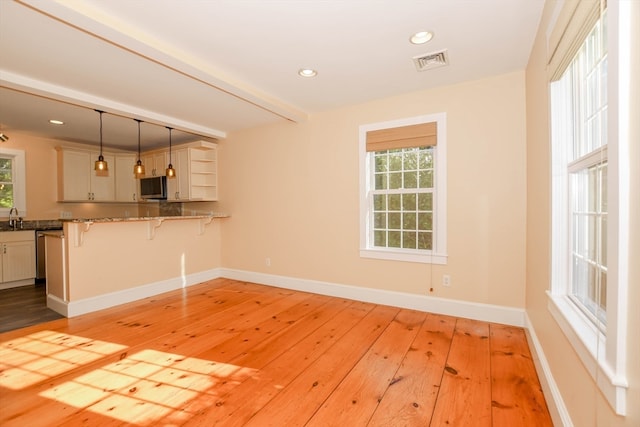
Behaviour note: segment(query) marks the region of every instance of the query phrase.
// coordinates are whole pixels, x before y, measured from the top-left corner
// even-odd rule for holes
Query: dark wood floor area
[[[56,319],[64,317],[46,307],[45,284],[32,285],[0,290],[0,332],[4,332]]]
[[[0,334],[0,424],[4,426],[107,426],[126,425],[149,426],[403,426],[552,426],[525,337],[521,328],[341,299],[223,279],[217,280],[73,319],[62,319]]]

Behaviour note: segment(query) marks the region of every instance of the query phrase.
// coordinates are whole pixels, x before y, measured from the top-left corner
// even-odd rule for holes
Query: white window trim
[[[608,173],[608,231],[607,254],[608,260],[607,323],[603,334],[571,300],[569,296],[567,272],[556,267],[568,264],[568,242],[561,240],[560,245],[552,238],[552,278],[551,289],[548,293],[548,309],[569,341],[597,386],[618,415],[626,415],[628,381],[626,375],[628,301],[629,217],[630,186],[629,179],[629,140],[630,119],[628,111],[631,76],[627,52],[631,51],[631,30],[629,5],[624,2],[609,2],[608,9],[609,77],[608,86],[608,140],[607,151]],[[552,169],[552,235],[569,235],[568,220],[567,182],[562,176],[567,174],[566,162],[563,173],[554,162]]]
[[[446,112],[426,115],[359,126],[360,203],[360,257],[368,258],[447,265],[447,225],[446,208],[447,204],[446,189],[447,165],[446,156]],[[373,247],[369,240],[368,228],[370,215],[367,194],[370,182],[370,164],[367,160],[366,141],[366,133],[371,131],[432,122],[437,122],[437,145],[435,149],[436,177],[436,209],[434,223],[434,234],[436,245],[435,252],[423,253],[408,249],[386,248]]]
[[[25,152],[22,150],[17,150],[5,148],[0,148],[0,155],[13,158],[13,164],[14,200],[14,205],[18,211],[20,217],[26,217],[27,213],[26,208],[26,173]],[[0,215],[9,217],[10,208],[0,208]]]

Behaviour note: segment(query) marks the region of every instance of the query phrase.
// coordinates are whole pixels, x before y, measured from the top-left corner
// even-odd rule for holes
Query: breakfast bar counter
[[[71,317],[143,298],[216,278],[221,264],[220,256],[220,224],[218,220],[230,216],[225,214],[212,214],[208,215],[73,219],[62,219],[63,229],[62,235],[47,235],[47,303],[48,307],[67,317]]]

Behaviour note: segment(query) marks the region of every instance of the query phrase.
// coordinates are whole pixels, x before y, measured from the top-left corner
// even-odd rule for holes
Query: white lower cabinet
[[[0,283],[15,282],[21,281],[25,284],[35,283],[36,270],[35,237],[34,231],[26,231],[18,231],[0,232],[0,259],[1,257]]]

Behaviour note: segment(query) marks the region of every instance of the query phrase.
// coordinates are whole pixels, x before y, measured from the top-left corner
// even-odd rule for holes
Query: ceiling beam
[[[15,0],[20,3],[130,52],[244,101],[287,120],[299,123],[308,119],[308,113],[286,103],[243,82],[238,80],[205,62],[155,38],[150,34],[144,32],[100,11],[87,2],[68,0],[51,0],[44,2],[36,0]]]

